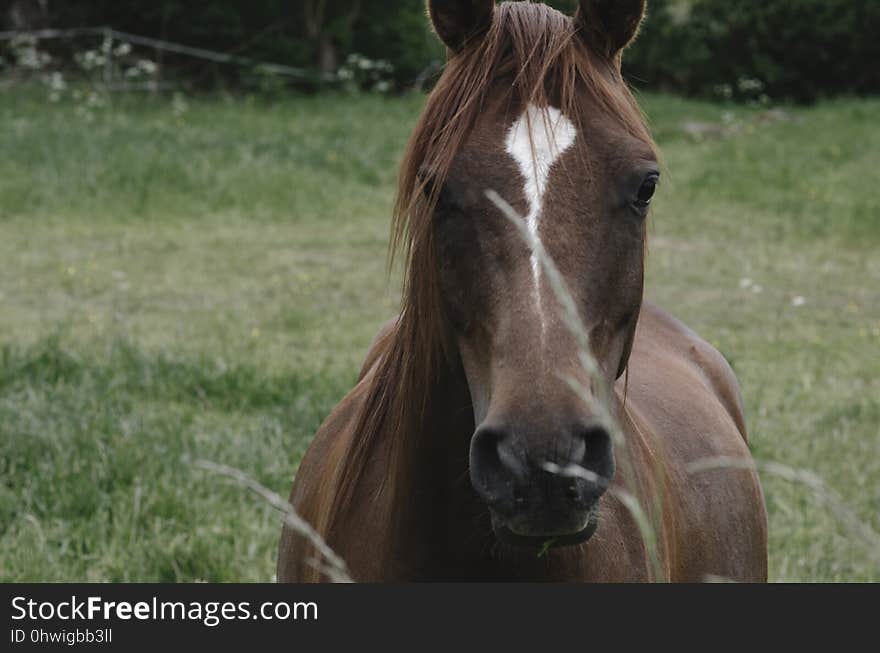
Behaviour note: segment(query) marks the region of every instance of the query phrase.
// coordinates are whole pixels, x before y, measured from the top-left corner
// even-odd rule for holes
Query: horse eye
[[[632,205],[635,210],[640,213],[644,213],[650,205],[651,201],[654,197],[654,193],[657,189],[657,183],[661,177],[656,173],[649,174],[639,187],[639,191],[633,201]]]
[[[642,210],[646,209],[649,205],[655,193],[657,184],[659,179],[659,175],[652,174],[643,181],[639,189],[634,202],[635,207]]]

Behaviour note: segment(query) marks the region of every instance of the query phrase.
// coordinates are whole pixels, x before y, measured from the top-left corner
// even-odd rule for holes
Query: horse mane
[[[590,49],[571,18],[540,3],[506,2],[496,6],[489,30],[450,56],[408,143],[399,173],[399,187],[393,215],[389,261],[402,256],[405,269],[401,309],[396,327],[386,337],[385,350],[375,366],[355,421],[353,439],[336,462],[336,469],[322,484],[330,503],[321,514],[315,528],[326,537],[343,521],[367,463],[383,444],[389,447],[388,474],[377,492],[390,494],[391,522],[384,527],[397,528],[406,520],[407,493],[421,434],[431,427],[434,391],[450,371],[454,355],[437,281],[437,266],[431,222],[438,195],[454,161],[498,79],[508,80],[512,101],[542,107],[553,104],[575,120],[579,114],[574,108],[578,93],[586,86],[601,106],[633,135],[651,142],[641,111],[620,76],[618,65]]]

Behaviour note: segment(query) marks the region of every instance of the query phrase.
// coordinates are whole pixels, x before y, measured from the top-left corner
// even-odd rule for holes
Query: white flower
[[[86,105],[91,108],[98,108],[103,106],[104,102],[102,97],[98,93],[90,91],[86,99]]]
[[[144,59],[140,59],[137,63],[138,68],[143,72],[148,75],[154,75],[158,70],[157,64],[152,61]]]
[[[46,80],[46,82],[52,92],[60,92],[66,89],[67,85],[61,72],[56,71],[50,74]]]
[[[93,50],[88,50],[77,56],[78,62],[83,69],[87,71],[103,66],[106,61],[104,56]]]
[[[799,307],[803,306],[806,302],[806,299],[802,296],[799,296],[799,295],[792,298],[791,303],[793,307]]]
[[[177,92],[173,95],[172,102],[172,112],[175,117],[181,117],[188,109],[188,104],[182,93]]]

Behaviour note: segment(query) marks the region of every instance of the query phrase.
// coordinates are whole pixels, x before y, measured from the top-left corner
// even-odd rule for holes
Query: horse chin
[[[590,514],[584,527],[580,530],[572,532],[557,534],[523,534],[515,532],[510,527],[496,522],[492,524],[497,539],[503,544],[523,549],[530,549],[542,552],[552,548],[581,545],[591,539],[598,527],[598,516],[595,511]]]

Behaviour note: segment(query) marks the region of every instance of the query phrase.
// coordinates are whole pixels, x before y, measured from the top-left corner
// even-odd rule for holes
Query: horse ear
[[[428,12],[435,31],[441,40],[453,51],[458,52],[468,40],[485,32],[491,24],[495,4],[494,0],[428,0]]]
[[[620,53],[635,37],[645,13],[646,0],[580,0],[575,21],[591,47],[601,54],[614,60]]]

